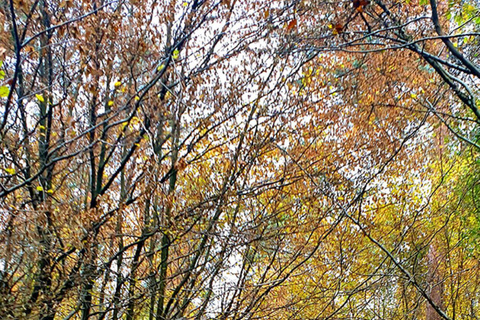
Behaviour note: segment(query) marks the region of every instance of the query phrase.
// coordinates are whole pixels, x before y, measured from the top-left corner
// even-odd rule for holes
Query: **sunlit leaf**
[[[177,49],[175,49],[172,54],[172,58],[174,59],[178,59],[179,55],[179,50]]]
[[[43,96],[44,95],[39,94],[35,94],[35,96],[39,102],[40,101],[41,103],[45,102],[45,100]]]
[[[8,96],[10,91],[8,87],[6,86],[0,86],[0,97],[4,97],[3,98]]]

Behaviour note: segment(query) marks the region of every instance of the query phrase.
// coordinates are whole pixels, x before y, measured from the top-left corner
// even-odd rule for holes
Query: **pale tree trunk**
[[[439,309],[444,310],[443,302],[444,290],[444,285],[443,278],[441,272],[441,264],[443,260],[441,254],[439,253],[435,244],[430,244],[429,249],[427,256],[427,283],[429,296],[430,296],[432,301]],[[441,320],[442,318],[429,302],[427,302],[426,311],[426,320]]]

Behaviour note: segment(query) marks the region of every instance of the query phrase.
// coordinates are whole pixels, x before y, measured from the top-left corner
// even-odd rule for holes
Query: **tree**
[[[437,275],[447,262],[438,256],[448,257],[453,250],[451,242],[456,219],[465,220],[441,208],[451,201],[457,209],[462,202],[444,198],[445,193],[441,192],[447,176],[452,174],[444,169],[445,158],[456,158],[447,152],[461,153],[464,149],[463,142],[478,149],[476,142],[476,128],[478,121],[476,81],[477,73],[477,46],[473,37],[478,29],[477,9],[475,3],[451,1],[447,4],[439,4],[435,1],[346,1],[341,5],[318,1],[305,1],[298,4],[295,18],[298,28],[290,36],[294,41],[289,50],[298,54],[313,68],[321,64],[320,69],[325,67],[325,60],[330,61],[334,68],[320,74],[319,79],[330,79],[331,90],[336,90],[342,95],[340,101],[353,105],[348,107],[348,112],[359,110],[374,116],[375,125],[385,128],[384,133],[391,138],[402,141],[402,136],[417,139],[424,127],[435,135],[447,136],[445,132],[437,129],[439,124],[443,125],[459,140],[449,143],[439,143],[437,148],[441,151],[439,180],[428,178],[435,185],[433,194],[428,197],[440,202],[439,226],[433,225],[433,229],[425,239],[429,243],[428,268],[426,285],[418,281],[411,261],[395,257],[395,249],[388,249],[388,242],[384,243],[371,235],[369,225],[372,221],[352,220],[380,250],[389,257],[407,279],[427,301],[428,317],[449,319],[447,313],[456,315],[455,303],[443,307],[442,289],[436,292],[435,287],[442,287],[450,281]],[[437,241],[447,242],[443,253],[438,252]],[[367,186],[376,180],[367,178],[363,190],[376,190]],[[401,161],[402,152],[393,152],[394,156],[390,160]],[[411,135],[404,129],[417,127],[417,133]],[[452,291],[458,291],[461,280],[452,285]],[[361,205],[370,197],[357,197]],[[461,267],[462,271],[450,269],[450,274],[467,271]],[[403,140],[400,147],[408,147],[412,145]],[[380,152],[390,151],[382,144]],[[446,238],[439,237],[443,229],[446,233]],[[420,208],[430,210],[435,209],[429,205]],[[400,240],[403,244],[406,233],[401,235]],[[422,134],[420,140],[430,139]],[[458,244],[469,240],[461,238]],[[426,118],[431,114],[438,119]],[[380,134],[376,131],[368,137]],[[456,261],[464,260],[457,256]],[[395,166],[393,163],[384,168]],[[402,193],[407,189],[399,189]],[[383,231],[377,237],[382,237]]]
[[[476,314],[476,305],[467,303],[462,295],[477,299],[478,291],[478,268],[472,237],[479,220],[468,212],[475,202],[475,182],[462,185],[461,180],[477,181],[466,164],[476,161],[476,143],[475,57],[476,8],[452,2],[450,7],[435,3],[346,1],[339,5],[321,1],[124,1],[12,1],[1,1],[1,14],[7,22],[0,37],[1,80],[0,163],[1,231],[0,267],[1,319],[121,319],[371,318],[452,318]],[[443,34],[455,22],[461,35]],[[463,48],[451,39],[462,39],[473,46]],[[464,155],[465,145],[472,147],[471,156]]]

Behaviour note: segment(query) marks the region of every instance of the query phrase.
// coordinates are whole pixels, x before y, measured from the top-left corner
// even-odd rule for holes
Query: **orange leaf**
[[[286,29],[287,31],[291,31],[293,29],[297,26],[297,21],[298,20],[295,19],[291,20],[288,24]]]

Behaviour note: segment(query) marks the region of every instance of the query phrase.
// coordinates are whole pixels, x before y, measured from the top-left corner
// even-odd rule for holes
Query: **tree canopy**
[[[139,320],[208,319],[477,319],[480,312],[480,215],[479,203],[480,101],[480,4],[473,0],[355,0],[333,1],[309,0],[60,0],[0,0],[0,71],[0,319],[115,319]]]

